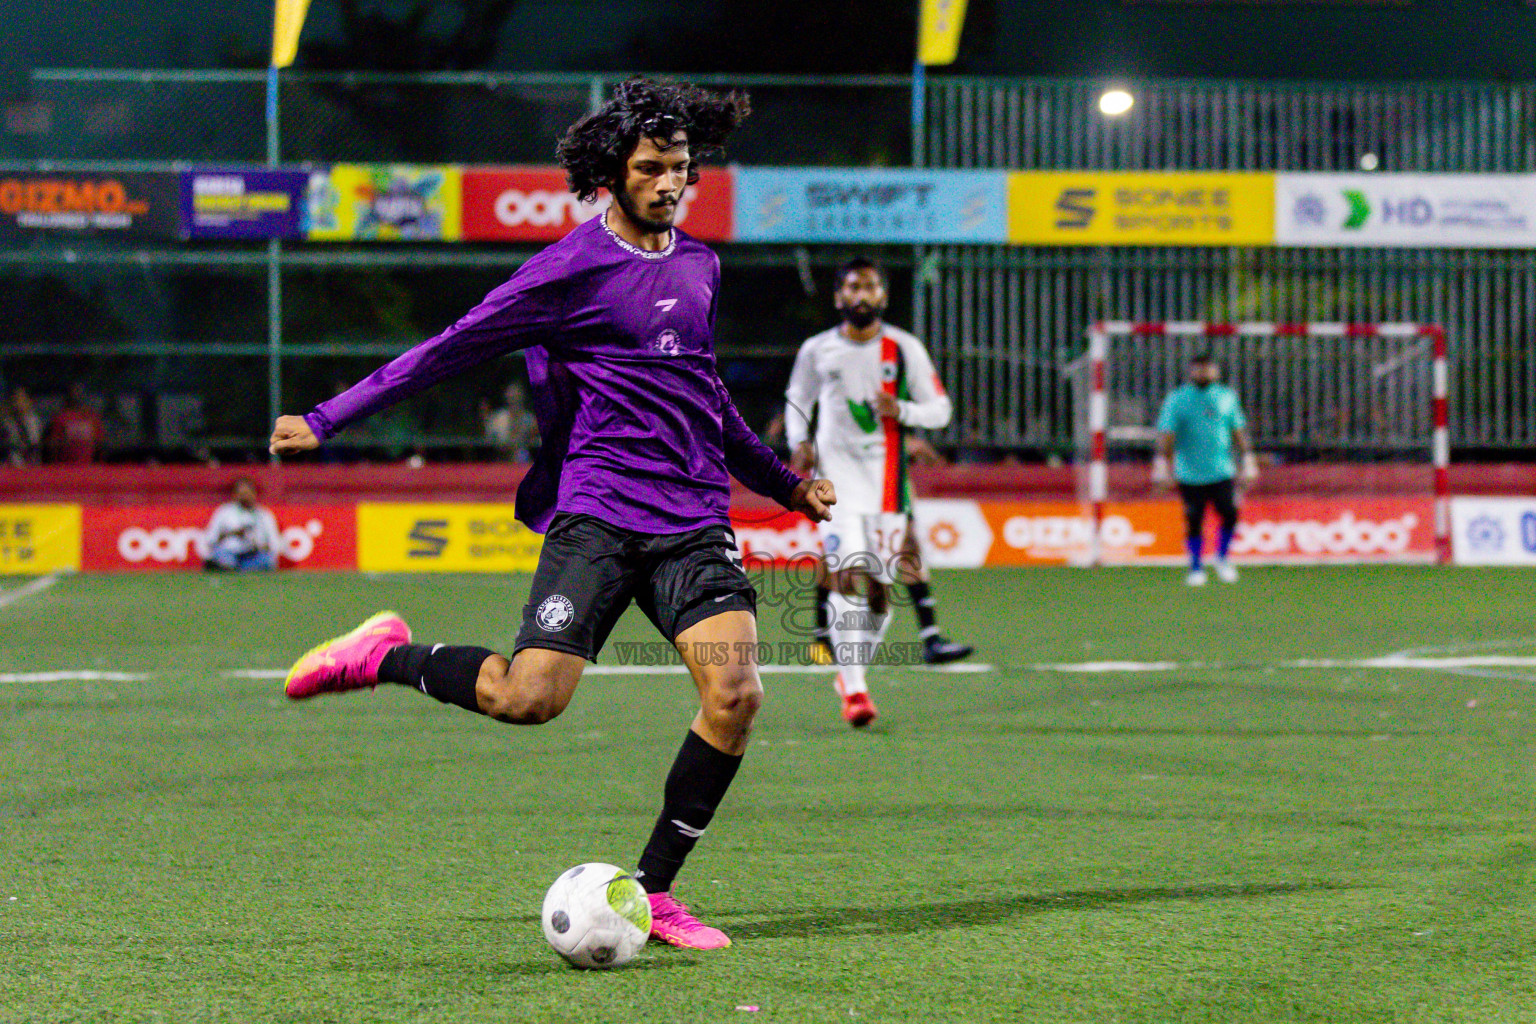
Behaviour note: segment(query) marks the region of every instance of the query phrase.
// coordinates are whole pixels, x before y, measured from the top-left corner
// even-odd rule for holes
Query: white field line
[[[1313,669],[1375,669],[1455,672],[1480,669],[1536,669],[1536,658],[1492,655],[1459,657],[1420,657],[1391,655],[1360,659],[1303,659],[1248,665],[1236,665],[1199,661],[1101,661],[1019,665],[1019,670],[1042,673],[1101,674],[1127,674],[1244,668]],[[0,684],[13,684],[76,681],[143,681],[153,674],[82,670],[57,670],[25,673],[0,673]],[[641,666],[593,665],[586,667],[585,674],[605,676],[684,676],[688,671],[681,665]],[[975,674],[999,671],[999,665],[963,663],[945,666],[903,666],[914,670],[938,674]],[[767,665],[758,667],[761,674],[824,675],[837,671],[834,666]],[[287,669],[240,669],[223,672],[222,678],[245,680],[274,680],[286,678]]]
[[[46,590],[55,585],[60,580],[62,573],[55,572],[30,581],[13,590],[0,594],[0,608],[8,607],[28,597]]]
[[[0,684],[17,684],[84,681],[134,682],[149,679],[151,674],[85,670],[55,670],[55,671],[0,673]]]
[[[1255,667],[1286,669],[1353,669],[1368,668],[1431,671],[1454,671],[1477,668],[1536,668],[1536,657],[1490,656],[1448,657],[1414,657],[1394,654],[1380,657],[1359,659],[1301,659],[1259,664]],[[1124,673],[1181,671],[1208,669],[1218,670],[1249,666],[1237,666],[1220,663],[1198,661],[1182,662],[1162,661],[1152,662],[1100,661],[1069,663],[1044,663],[1022,666],[1025,670],[1039,672],[1080,673]]]

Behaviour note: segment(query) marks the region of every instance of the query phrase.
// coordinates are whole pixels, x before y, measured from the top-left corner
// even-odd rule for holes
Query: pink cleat
[[[681,948],[703,950],[723,948],[731,946],[731,940],[720,930],[703,924],[690,913],[687,907],[668,892],[649,894],[652,918],[651,933],[652,937]]]
[[[290,699],[301,700],[323,694],[377,686],[378,670],[386,651],[411,641],[411,629],[397,613],[385,611],[376,614],[348,633],[317,645],[295,663],[285,682],[285,693]]]

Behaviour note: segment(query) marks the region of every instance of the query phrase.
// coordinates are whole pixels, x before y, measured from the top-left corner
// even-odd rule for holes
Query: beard
[[[627,218],[638,227],[647,232],[660,233],[669,230],[673,225],[676,209],[676,202],[653,206],[646,211],[642,211],[631,196],[622,187],[612,191],[613,198]]]
[[[845,307],[840,309],[841,316],[849,325],[858,330],[866,329],[879,319],[885,307],[875,307],[863,303],[850,307]]]

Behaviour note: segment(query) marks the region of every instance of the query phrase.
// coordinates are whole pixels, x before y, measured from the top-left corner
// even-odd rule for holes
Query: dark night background
[[[961,60],[950,71],[969,74],[1169,76],[1359,79],[1536,78],[1536,9],[1522,0],[1437,0],[1241,3],[1136,2],[1132,0],[971,0]],[[636,3],[595,3],[566,0],[313,0],[297,68],[339,67],[380,69],[629,70],[795,72],[904,72],[911,63],[916,1],[790,4],[775,0],[723,0],[706,4],[659,0]],[[6,3],[3,60],[12,96],[33,67],[228,67],[262,63],[270,36],[271,4],[263,0],[231,0],[215,5],[169,4],[161,0],[36,0],[24,3]]]
[[[958,62],[931,74],[1113,78],[1230,78],[1346,81],[1451,80],[1494,82],[1536,80],[1536,6],[1523,0],[1194,3],[1171,0],[971,0]],[[913,56],[917,1],[789,4],[779,0],[592,2],[588,0],[313,0],[294,70],[868,74],[908,74]],[[0,32],[1,159],[25,163],[46,159],[260,161],[264,149],[261,88],[195,85],[46,87],[28,78],[38,68],[259,68],[268,60],[271,0],[233,0],[208,6],[148,0],[9,0]],[[0,270],[0,317],[12,342],[132,346],[218,342],[263,347],[266,336],[265,276],[260,265],[218,266],[180,260],[187,249],[172,246],[141,267],[129,259],[76,263],[45,251],[59,240],[39,239],[36,260],[16,259]],[[586,108],[584,85],[560,96],[462,88],[357,90],[290,85],[284,99],[285,160],[551,162],[554,137]],[[486,252],[474,269],[291,267],[284,272],[284,343],[408,346],[457,319],[532,249],[508,246]],[[764,424],[777,405],[795,343],[829,323],[829,269],[850,252],[833,247],[726,246],[719,340],[723,371],[750,418]],[[81,380],[104,402],[134,391],[147,409],[178,393],[202,411],[195,431],[208,438],[250,439],[265,430],[265,359],[125,353],[0,359],[4,383],[25,382],[54,402],[68,381]],[[901,86],[859,94],[838,85],[844,109],[836,115],[807,108],[806,92],[755,86],[756,116],[731,151],[741,163],[903,164],[908,160],[907,101]],[[414,406],[396,434],[467,435],[479,430],[474,407],[521,371],[511,363],[494,376],[441,389]],[[284,358],[284,399],[297,408],[377,366],[376,355]],[[913,250],[891,246],[893,323],[910,322]],[[126,434],[149,437],[149,423]]]

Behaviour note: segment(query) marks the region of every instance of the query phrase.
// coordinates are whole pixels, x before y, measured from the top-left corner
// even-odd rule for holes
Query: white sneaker
[[[1207,575],[1204,570],[1193,570],[1186,575],[1185,582],[1187,586],[1194,587],[1204,587],[1207,583]]]
[[[1238,578],[1238,573],[1235,567],[1229,561],[1223,560],[1219,560],[1214,563],[1213,567],[1217,577],[1222,583],[1232,584],[1237,582]]]

